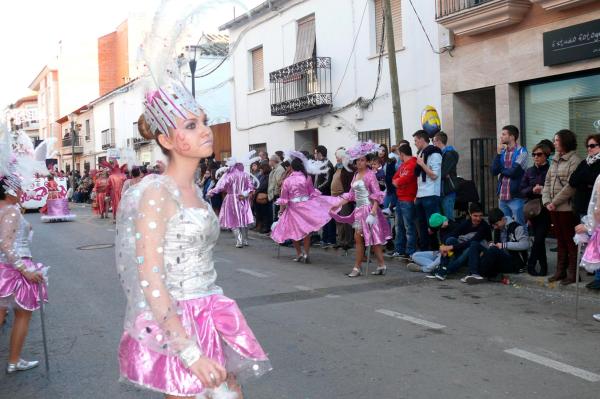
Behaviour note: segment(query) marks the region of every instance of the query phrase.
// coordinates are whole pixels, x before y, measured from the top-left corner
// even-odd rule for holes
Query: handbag
[[[256,196],[256,203],[262,205],[266,205],[268,202],[268,194],[266,193],[258,193]]]
[[[541,212],[542,208],[542,204],[541,199],[537,198],[536,199],[532,199],[528,201],[524,204],[523,210],[525,218],[529,220],[534,218],[538,216]]]

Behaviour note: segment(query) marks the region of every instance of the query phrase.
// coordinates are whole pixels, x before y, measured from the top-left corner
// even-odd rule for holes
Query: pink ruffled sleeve
[[[312,180],[309,176],[307,176],[305,181],[306,191],[310,198],[319,196],[322,194],[319,190],[314,187]]]
[[[363,179],[368,190],[370,194],[368,199],[375,201],[380,204],[384,201],[385,193],[380,190],[379,185],[376,178],[374,173],[371,170],[364,175]]]
[[[225,173],[219,180],[216,185],[213,189],[209,190],[209,195],[214,195],[220,193],[224,191],[227,191],[227,187],[230,183],[231,177],[229,173]]]

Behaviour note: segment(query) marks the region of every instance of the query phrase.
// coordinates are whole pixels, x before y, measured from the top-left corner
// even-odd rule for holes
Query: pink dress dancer
[[[20,270],[39,272],[45,275],[48,269],[41,264],[33,262],[30,248],[32,232],[30,225],[22,215],[18,206],[11,205],[1,208],[0,213],[0,307],[7,307],[15,305],[25,310],[32,311],[39,309],[41,304],[40,300],[48,301],[46,285],[33,283],[26,279]]]
[[[207,395],[212,398],[231,398],[225,381],[217,390],[206,389],[188,367],[201,354],[219,363],[239,381],[246,377],[258,377],[271,369],[268,357],[258,342],[234,300],[224,296],[221,288],[215,284],[217,276],[214,266],[213,250],[220,232],[218,220],[210,205],[203,200],[201,190],[197,187],[197,195],[203,206],[199,208],[185,208],[176,184],[170,176],[150,175],[124,193],[117,218],[116,262],[118,273],[128,300],[124,329],[119,348],[120,373],[122,378],[141,387],[175,396]]]
[[[271,238],[278,243],[282,243],[287,240],[300,241],[309,234],[322,228],[325,224],[331,220],[329,209],[339,203],[339,199],[333,197],[321,195],[320,191],[314,188],[311,178],[298,171],[294,171],[283,181],[280,198],[276,202],[278,205],[286,207],[272,231]]]
[[[598,176],[593,187],[592,196],[588,206],[588,210],[587,215],[582,218],[582,221],[586,227],[589,235],[591,234],[581,261],[581,265],[585,267],[588,272],[593,273],[600,269],[600,205],[598,202],[600,195],[600,176]]]
[[[348,201],[357,203],[353,213],[347,216],[342,216],[333,213],[332,215],[335,220],[341,223],[352,224],[354,228],[362,234],[366,246],[385,245],[392,236],[390,227],[380,208],[377,211],[377,222],[372,225],[367,224],[367,220],[371,211],[372,205],[371,201],[382,202],[385,195],[380,189],[374,172],[368,169],[361,180],[357,180],[356,174],[351,184],[351,190],[347,193],[343,194],[342,198]]]
[[[209,190],[208,195],[213,196],[222,192],[227,192],[220,210],[219,219],[221,228],[230,229],[232,230],[236,239],[236,247],[240,248],[244,246],[248,246],[248,226],[254,223],[254,218],[250,203],[249,196],[255,189],[252,176],[245,172],[243,164],[238,163],[229,168],[225,175],[220,178],[215,188]]]

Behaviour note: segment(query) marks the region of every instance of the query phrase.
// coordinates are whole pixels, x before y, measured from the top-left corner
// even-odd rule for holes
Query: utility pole
[[[389,67],[392,102],[394,122],[396,143],[403,139],[403,131],[401,107],[399,88],[395,46],[393,25],[391,7],[391,0],[383,0],[384,8],[384,20],[387,43],[387,48]]]

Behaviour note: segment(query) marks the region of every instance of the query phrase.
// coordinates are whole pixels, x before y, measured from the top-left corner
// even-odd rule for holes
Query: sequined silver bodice
[[[18,221],[17,226],[15,226],[13,249],[17,258],[31,258],[32,256],[30,249],[31,239],[31,231],[32,231],[30,223],[21,215],[18,209],[13,210],[8,210],[8,212],[15,212],[18,216]],[[9,261],[7,255],[0,251],[0,262],[8,263]]]
[[[357,208],[366,205],[370,205],[369,196],[369,192],[366,187],[363,180],[358,180],[351,184],[354,191],[355,197],[355,203]]]
[[[165,235],[164,248],[164,261],[166,272],[166,285],[171,295],[177,300],[186,300],[214,294],[222,294],[222,289],[215,284],[217,276],[214,266],[213,249],[218,238],[220,230],[218,220],[210,206],[207,210],[199,208],[185,208],[178,211],[169,221]]]

